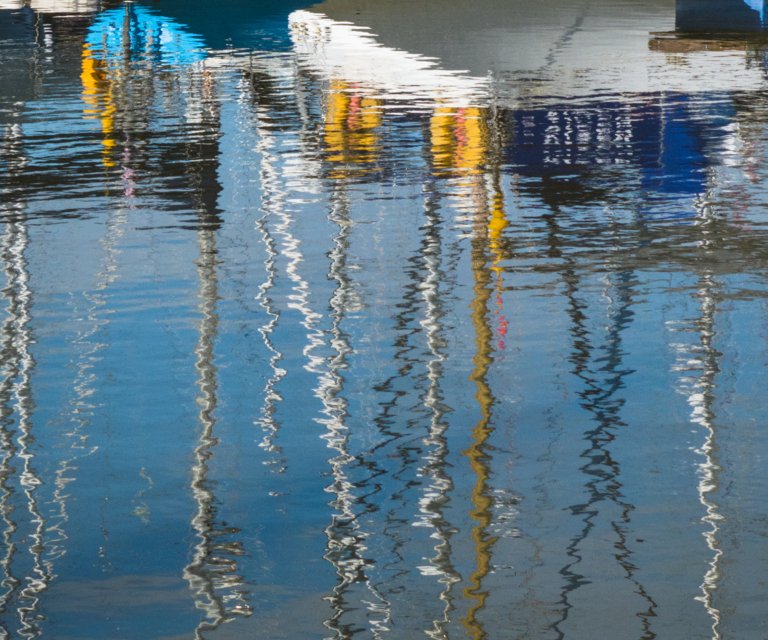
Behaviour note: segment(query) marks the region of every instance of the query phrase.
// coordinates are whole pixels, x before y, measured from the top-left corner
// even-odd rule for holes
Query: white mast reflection
[[[256,227],[261,235],[266,254],[265,267],[267,279],[259,286],[258,301],[267,314],[268,320],[259,329],[263,342],[270,354],[269,363],[272,372],[265,384],[263,395],[263,404],[256,422],[262,429],[262,437],[259,445],[268,455],[266,462],[275,473],[282,473],[286,467],[286,460],[277,441],[280,429],[275,417],[278,404],[283,400],[277,388],[287,372],[280,364],[283,358],[282,352],[277,349],[272,339],[272,335],[280,320],[280,311],[275,306],[270,295],[271,290],[275,287],[278,274],[277,262],[280,251],[270,229],[270,218],[275,217],[284,206],[285,192],[281,190],[279,172],[276,155],[272,150],[276,144],[273,134],[269,131],[269,115],[265,106],[256,106],[255,125],[258,136],[256,151],[261,157],[259,174],[262,194],[261,210],[263,214],[256,222]]]
[[[714,603],[714,592],[718,589],[722,551],[719,546],[718,534],[722,517],[714,498],[719,486],[720,467],[716,460],[716,433],[713,423],[715,417],[711,405],[714,398],[715,380],[718,370],[717,360],[718,354],[713,345],[715,335],[716,295],[717,284],[711,274],[705,274],[700,281],[698,295],[700,301],[701,317],[699,321],[701,354],[700,358],[701,374],[697,383],[693,384],[688,399],[691,410],[691,421],[700,425],[704,431],[704,442],[696,452],[704,458],[699,465],[699,482],[698,486],[699,500],[706,510],[706,515],[701,519],[711,528],[704,535],[707,545],[712,552],[712,557],[700,588],[702,593],[699,598],[703,603],[712,620],[712,639],[718,640],[722,637],[720,631],[721,613]]]
[[[20,621],[19,634],[24,638],[37,638],[43,633],[38,623],[39,594],[46,588],[52,577],[49,564],[44,561],[44,538],[46,526],[38,504],[37,489],[42,482],[34,467],[34,449],[35,439],[32,429],[32,415],[34,407],[31,391],[31,373],[35,365],[29,348],[33,341],[30,328],[32,298],[25,254],[28,243],[28,235],[25,222],[16,222],[18,234],[11,251],[12,267],[17,276],[14,288],[17,301],[15,312],[16,337],[14,346],[18,359],[18,373],[14,393],[18,422],[18,456],[23,462],[19,482],[25,496],[32,529],[29,535],[28,550],[32,560],[32,571],[27,575],[18,596],[20,603],[18,610]]]
[[[15,202],[0,209],[7,221],[6,231],[2,239],[2,259],[6,274],[6,285],[2,295],[8,299],[8,315],[3,327],[3,355],[5,374],[2,386],[3,419],[16,422],[16,439],[14,444],[12,431],[3,431],[4,456],[2,461],[4,470],[2,504],[2,518],[5,525],[3,536],[8,546],[6,555],[2,560],[5,575],[2,581],[7,590],[1,601],[4,610],[12,597],[18,599],[19,636],[26,639],[39,637],[42,631],[38,623],[39,594],[46,588],[52,577],[49,564],[44,560],[46,523],[39,507],[37,491],[42,482],[34,466],[35,437],[33,433],[32,415],[34,410],[31,387],[31,377],[35,364],[30,347],[34,341],[30,325],[32,317],[32,294],[26,255],[29,239],[22,202]],[[29,515],[29,532],[23,545],[30,557],[31,567],[23,578],[13,576],[12,567],[18,547],[13,538],[20,526],[10,518],[14,509],[11,499],[15,492],[7,483],[7,478],[13,473],[12,460],[15,456],[22,462],[18,481]],[[8,166],[11,174],[22,172],[26,161],[21,148],[22,136],[20,124],[15,123],[7,129],[3,155],[9,158]]]
[[[380,621],[371,623],[373,637],[380,637],[379,631],[385,630],[389,619],[387,603],[371,584],[364,572],[368,563],[364,555],[366,533],[360,530],[355,509],[357,501],[348,474],[348,466],[356,460],[348,451],[349,428],[346,422],[348,415],[348,402],[342,394],[344,386],[342,371],[347,367],[346,358],[352,351],[346,335],[340,328],[344,315],[349,310],[352,291],[347,270],[347,250],[350,232],[347,195],[341,185],[335,190],[329,218],[339,227],[329,257],[329,277],[337,284],[329,303],[331,313],[330,344],[333,353],[328,360],[327,369],[320,377],[316,393],[323,403],[323,417],[316,420],[327,429],[322,437],[335,455],[328,460],[333,481],[325,490],[335,497],[330,504],[335,511],[330,524],[324,529],[329,542],[324,558],[334,566],[339,581],[327,598],[332,607],[333,615],[323,624],[339,638],[347,638],[348,634],[343,624],[347,592],[352,584],[364,580],[379,605],[373,605],[384,614]]]
[[[715,325],[717,309],[718,284],[712,273],[705,273],[700,277],[696,294],[699,301],[700,314],[692,330],[699,334],[699,344],[693,347],[693,354],[690,346],[684,343],[673,343],[672,348],[679,354],[673,369],[681,374],[679,391],[684,394],[691,409],[690,421],[703,429],[704,441],[695,451],[701,458],[698,468],[699,479],[697,489],[699,500],[706,512],[701,520],[708,528],[703,533],[707,546],[712,553],[700,587],[701,594],[696,599],[702,602],[711,620],[712,640],[721,640],[721,612],[714,601],[720,578],[720,570],[723,553],[718,536],[723,518],[715,498],[718,491],[721,468],[717,461],[717,436],[714,423],[715,415],[712,405],[714,398],[719,355],[714,345],[716,333]],[[685,327],[674,328],[680,332]]]
[[[433,188],[427,192],[425,203],[426,221],[424,242],[424,263],[427,273],[422,289],[425,308],[424,318],[421,322],[426,337],[430,359],[427,363],[428,388],[424,398],[424,403],[431,413],[429,432],[424,441],[429,448],[424,457],[424,464],[418,474],[431,480],[425,485],[419,504],[420,517],[413,525],[433,528],[432,538],[438,541],[434,547],[435,556],[430,559],[430,565],[418,568],[425,575],[433,575],[444,585],[439,597],[443,604],[442,618],[434,619],[432,629],[424,630],[427,637],[437,640],[447,638],[447,626],[451,620],[451,612],[455,609],[453,591],[453,586],[462,580],[452,561],[451,538],[453,534],[452,527],[444,520],[443,509],[454,486],[451,476],[446,471],[448,450],[446,413],[448,409],[444,401],[441,385],[443,374],[443,364],[446,359],[444,329],[442,319],[445,314],[441,300],[440,285],[445,283],[445,274],[441,268],[443,248],[440,230],[442,222],[434,195],[437,189]]]
[[[11,501],[15,491],[10,483],[13,471],[13,460],[17,452],[16,444],[13,439],[14,408],[12,402],[21,365],[18,361],[15,345],[17,340],[18,308],[17,284],[19,267],[23,265],[24,248],[26,244],[26,229],[19,221],[23,213],[23,206],[8,193],[0,193],[0,211],[6,219],[4,232],[0,241],[0,251],[5,279],[1,293],[6,302],[5,317],[1,327],[2,378],[0,382],[0,443],[2,447],[2,457],[0,461],[0,516],[3,528],[2,539],[5,552],[0,561],[3,575],[0,581],[4,591],[0,596],[0,611],[6,611],[11,599],[21,583],[20,579],[13,575],[13,563],[16,550],[14,535],[19,527],[12,517],[14,507]],[[13,123],[5,128],[3,155],[13,160],[10,165],[22,170],[25,160],[20,148],[21,130],[19,123]],[[0,623],[0,639],[9,638],[9,630]],[[21,265],[17,264],[20,256],[22,260]],[[21,247],[19,247],[19,236],[21,236]]]
[[[198,292],[200,320],[198,341],[195,351],[199,393],[198,397],[200,434],[194,453],[191,488],[197,509],[190,523],[197,537],[191,560],[184,569],[183,576],[188,582],[195,598],[195,606],[206,614],[194,630],[196,640],[203,640],[206,633],[239,616],[249,616],[252,612],[243,578],[238,572],[237,558],[245,553],[240,541],[232,538],[240,530],[217,522],[216,499],[209,476],[209,465],[218,442],[215,432],[218,398],[218,373],[214,358],[219,325],[218,304],[218,279],[217,216],[208,207],[209,199],[205,195],[216,187],[207,183],[208,175],[193,175],[195,204],[198,210],[198,254],[197,269],[200,286]],[[189,97],[188,120],[199,126],[195,143],[202,149],[194,152],[203,157],[193,157],[202,172],[204,163],[213,163],[216,158],[203,155],[207,146],[205,139],[217,135],[219,119],[215,80],[208,72],[204,71],[194,78],[200,81],[195,94]]]

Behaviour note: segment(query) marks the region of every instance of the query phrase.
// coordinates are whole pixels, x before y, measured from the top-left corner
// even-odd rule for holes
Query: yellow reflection
[[[503,193],[499,183],[498,171],[493,180],[493,193],[491,203],[491,209],[487,225],[487,234],[491,259],[490,270],[494,273],[495,283],[495,301],[494,310],[497,320],[497,332],[498,336],[497,347],[502,350],[505,346],[505,339],[508,329],[508,320],[504,312],[503,295],[504,286],[503,279],[504,268],[502,263],[505,258],[504,233],[509,224],[506,214]]]
[[[488,158],[489,138],[485,109],[474,107],[461,108],[437,106],[430,120],[431,153],[435,175],[445,175],[453,172],[462,175],[479,175],[483,173]]]
[[[491,274],[487,267],[487,258],[484,238],[476,238],[473,244],[472,265],[475,281],[473,289],[474,294],[471,310],[472,321],[475,332],[476,351],[473,360],[474,367],[471,377],[476,386],[475,396],[482,415],[472,431],[472,445],[466,452],[475,480],[471,496],[473,507],[470,515],[477,522],[472,531],[472,538],[475,550],[475,568],[469,579],[469,585],[464,590],[464,594],[472,603],[463,622],[471,638],[485,638],[486,632],[477,618],[478,612],[484,608],[488,593],[482,589],[482,581],[488,575],[491,565],[491,552],[496,539],[487,533],[492,520],[492,501],[488,494],[489,461],[484,449],[492,430],[490,423],[494,398],[487,380],[488,371],[492,362],[492,331],[488,322],[487,310],[492,293]]]
[[[82,96],[85,103],[84,116],[89,119],[98,119],[101,123],[103,135],[102,143],[103,147],[102,160],[105,167],[109,168],[116,166],[111,154],[116,144],[114,133],[114,117],[116,110],[113,93],[113,83],[109,77],[107,65],[104,61],[95,58],[90,45],[84,43],[82,56],[81,79],[83,90]]]
[[[477,522],[471,533],[475,551],[475,569],[470,576],[464,595],[472,603],[463,621],[470,637],[474,639],[485,638],[487,634],[477,615],[484,608],[488,593],[481,585],[491,569],[492,550],[497,538],[488,533],[493,516],[488,484],[490,473],[489,458],[484,448],[492,432],[491,419],[495,399],[487,379],[488,372],[493,360],[493,330],[490,324],[490,301],[496,292],[496,313],[504,322],[503,328],[506,333],[502,302],[502,262],[504,258],[503,233],[508,224],[504,209],[504,200],[497,172],[494,173],[492,197],[483,199],[491,205],[484,207],[478,212],[478,230],[473,241],[471,264],[474,276],[473,299],[471,311],[476,347],[471,378],[476,386],[476,397],[481,416],[472,433],[473,444],[466,453],[476,480],[471,495],[473,507],[470,515]],[[487,143],[484,149],[475,148],[472,163],[487,156]],[[488,131],[483,127],[473,127],[472,132]],[[483,139],[487,140],[487,134],[483,134]],[[503,347],[501,339],[498,346]]]
[[[341,178],[368,172],[371,168],[360,167],[359,165],[373,165],[378,158],[379,142],[377,131],[382,121],[380,100],[363,96],[354,86],[342,81],[333,81],[328,94],[327,111],[324,132],[324,140],[327,152],[326,160],[335,165],[347,165],[332,172],[333,177]]]

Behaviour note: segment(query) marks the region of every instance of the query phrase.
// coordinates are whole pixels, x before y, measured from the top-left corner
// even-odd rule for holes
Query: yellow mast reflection
[[[492,549],[497,539],[487,533],[492,521],[492,500],[489,494],[488,482],[490,474],[489,458],[485,450],[486,443],[492,432],[491,421],[493,407],[495,400],[486,376],[493,361],[493,333],[488,321],[488,309],[492,294],[492,279],[488,269],[487,240],[481,236],[472,241],[472,266],[475,282],[473,288],[473,299],[470,307],[473,327],[475,331],[475,355],[473,359],[474,368],[471,377],[476,386],[475,397],[482,416],[472,430],[473,443],[466,453],[476,479],[470,496],[474,507],[470,514],[476,522],[471,534],[475,549],[475,568],[469,578],[469,585],[464,590],[465,595],[472,603],[463,621],[471,638],[478,639],[488,637],[483,625],[476,616],[484,607],[489,592],[483,590],[482,583],[490,571]]]
[[[114,116],[117,110],[114,99],[114,83],[110,76],[110,72],[117,73],[117,68],[110,70],[107,61],[95,57],[91,46],[86,42],[83,46],[82,57],[81,84],[83,88],[82,97],[87,106],[84,112],[86,118],[99,120],[102,128],[102,161],[105,168],[110,168],[116,166],[112,155],[116,144]]]
[[[476,107],[451,107],[437,105],[430,121],[431,156],[435,175],[439,177],[455,178],[462,207],[474,211],[474,227],[471,245],[471,263],[474,279],[471,316],[475,334],[475,352],[471,377],[476,387],[475,397],[480,411],[480,418],[472,431],[472,445],[465,453],[475,477],[471,498],[473,508],[470,514],[476,523],[471,534],[475,550],[475,567],[463,592],[471,605],[462,621],[471,639],[487,638],[487,632],[477,616],[484,607],[489,594],[483,587],[483,581],[492,569],[492,550],[497,538],[488,532],[493,520],[493,501],[489,494],[490,461],[485,447],[493,431],[491,423],[495,400],[487,378],[493,360],[494,332],[489,322],[490,304],[495,284],[499,291],[502,285],[503,233],[507,225],[498,167],[490,167],[492,160],[490,117],[487,109]]]

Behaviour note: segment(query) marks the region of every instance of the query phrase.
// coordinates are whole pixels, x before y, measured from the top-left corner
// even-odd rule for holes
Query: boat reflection
[[[101,8],[102,4],[101,0],[0,0],[0,10],[16,11],[28,8],[37,13],[44,14],[70,15],[87,14],[92,14],[98,12]]]
[[[4,100],[0,215],[3,306],[0,394],[0,606],[18,616],[22,637],[42,636],[41,602],[72,539],[67,485],[73,482],[96,416],[90,398],[104,382],[93,370],[110,342],[106,305],[122,267],[117,246],[127,231],[166,233],[190,273],[187,372],[194,381],[193,437],[187,436],[188,553],[175,565],[197,638],[237,633],[235,618],[256,632],[268,606],[254,597],[258,589],[282,597],[288,562],[309,584],[289,584],[284,592],[314,598],[313,621],[334,638],[404,636],[491,638],[499,634],[499,611],[515,602],[514,633],[536,623],[542,637],[587,637],[610,589],[614,622],[630,637],[661,638],[661,619],[679,596],[663,588],[658,559],[641,562],[637,471],[633,476],[630,347],[652,279],[688,271],[697,277],[698,316],[682,329],[700,342],[681,346],[676,372],[700,438],[695,509],[703,512],[707,568],[692,589],[715,639],[728,612],[717,593],[726,556],[720,520],[715,329],[721,277],[701,267],[702,255],[728,274],[768,261],[762,222],[733,185],[755,190],[764,164],[760,144],[766,109],[762,93],[733,93],[719,76],[694,84],[670,59],[703,51],[673,49],[681,32],[648,46],[648,19],[672,22],[671,4],[650,1],[623,25],[643,52],[609,91],[610,72],[595,88],[586,77],[605,70],[593,32],[607,3],[571,6],[559,17],[517,0],[522,28],[547,35],[519,65],[479,73],[482,50],[461,70],[407,42],[420,21],[388,31],[386,9],[363,1],[358,24],[343,20],[346,4],[333,0],[318,9],[291,14],[292,54],[212,49],[182,23],[134,1],[85,18],[87,3],[60,3],[89,26],[72,31],[58,82],[73,91],[75,118],[43,129],[54,81],[39,72],[57,52],[61,31],[39,29],[30,10],[45,24],[54,3],[0,3],[18,18],[18,41],[44,51]],[[78,222],[105,212],[95,284],[77,307],[69,431],[56,441],[66,453],[52,454],[53,490],[48,494],[35,457],[33,284],[28,263],[30,221],[47,228],[53,192]],[[227,462],[226,380],[240,377],[250,383],[228,391],[252,401],[261,474],[244,464],[226,483],[219,474]],[[749,68],[739,51],[716,69],[739,89],[764,86],[764,68]],[[526,318],[525,304],[544,312],[526,327],[539,341],[524,360],[509,329]],[[551,436],[537,422],[528,443],[516,431],[532,414],[556,422],[561,409],[570,434]],[[532,388],[526,366],[546,366],[557,359],[556,383],[545,392]],[[258,515],[227,518],[230,496],[241,491],[258,504]],[[302,510],[298,531],[280,531],[272,512],[292,524],[290,509]],[[259,552],[277,567],[269,581],[251,558]],[[226,297],[231,273],[240,275],[238,308]],[[761,6],[741,1],[737,13],[760,20]],[[64,173],[81,189],[73,200],[69,184],[52,187]],[[685,25],[690,7],[680,0],[676,26]],[[172,378],[184,365],[152,363]],[[546,455],[572,469],[541,468]],[[499,25],[472,23],[486,36]],[[237,268],[221,268],[239,249]],[[242,243],[234,250],[221,240],[234,236]],[[714,233],[723,242],[707,254]],[[130,293],[147,285],[142,273]],[[584,76],[571,72],[586,59]],[[237,351],[248,340],[249,359]]]
[[[683,32],[694,32],[717,33],[760,31],[765,28],[766,8],[766,0],[676,0],[676,30]]]
[[[356,91],[354,86],[342,81],[331,82],[327,98],[328,103],[324,135],[327,162],[333,167],[343,167],[330,173],[330,179],[345,179],[354,175],[361,175],[376,170],[376,161],[378,153],[377,129],[382,125],[381,103],[377,99],[368,97]]]

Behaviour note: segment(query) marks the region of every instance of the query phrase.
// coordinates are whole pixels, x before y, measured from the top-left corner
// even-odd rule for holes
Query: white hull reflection
[[[382,45],[366,28],[332,20],[322,15],[305,11],[296,11],[290,15],[289,20],[295,51],[302,62],[333,79],[342,79],[347,83],[363,85],[374,97],[383,97],[409,102],[409,107],[417,106],[422,100],[439,101],[449,106],[465,106],[483,100],[489,91],[488,79],[473,77],[461,71],[451,71],[440,68],[439,61]]]
[[[674,35],[675,9],[666,2],[653,4],[642,11],[626,11],[619,20],[602,2],[573,10],[573,15],[550,14],[515,0],[515,25],[473,24],[470,12],[465,17],[471,21],[461,33],[446,39],[442,21],[420,5],[417,9],[404,4],[370,7],[366,2],[356,18],[353,11],[338,10],[339,3],[328,2],[320,6],[329,14],[300,10],[289,17],[294,46],[300,62],[327,78],[365,87],[375,97],[407,102],[418,108],[424,100],[459,107],[489,103],[508,108],[529,102],[546,103],[630,94],[673,92],[697,93],[755,90],[762,86],[766,69],[748,58],[743,43],[727,43],[719,48],[693,39],[678,40]],[[398,31],[395,27],[394,13],[398,23],[408,26]],[[330,17],[335,9],[341,19]],[[465,41],[469,32],[474,42]]]
[[[18,10],[24,7],[28,7],[39,13],[72,15],[75,14],[90,14],[95,13],[100,10],[101,4],[100,0],[0,0],[0,10]]]

